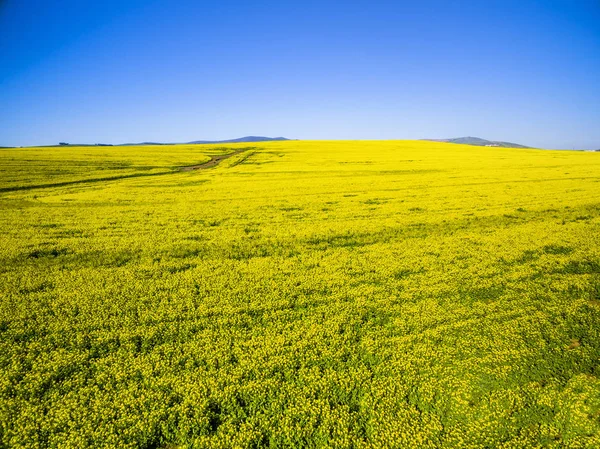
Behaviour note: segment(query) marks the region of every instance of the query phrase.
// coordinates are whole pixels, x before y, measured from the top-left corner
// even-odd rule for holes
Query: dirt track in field
[[[73,185],[103,182],[118,181],[124,179],[151,176],[159,176],[170,175],[181,171],[186,172],[211,168],[216,166],[224,160],[237,154],[256,148],[257,147],[244,147],[227,154],[212,156],[210,160],[204,163],[191,166],[187,166],[179,167],[178,171],[174,171],[155,173],[132,173],[121,175],[103,177],[68,181],[45,184],[41,184],[20,186],[0,187],[0,193],[29,190],[51,188],[64,187]]]
[[[180,171],[187,171],[200,170],[209,168],[213,167],[217,165],[224,160],[242,152],[249,150],[251,148],[242,148],[234,151],[234,152],[222,155],[212,156],[210,160],[204,163],[196,165],[190,166],[185,166],[180,168]]]

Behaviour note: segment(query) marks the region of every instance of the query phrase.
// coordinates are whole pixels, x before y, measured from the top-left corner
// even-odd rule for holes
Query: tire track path
[[[183,166],[178,168],[173,171],[168,171],[156,173],[132,173],[114,176],[67,181],[45,184],[39,184],[20,186],[0,187],[0,193],[31,190],[37,189],[54,188],[82,184],[116,181],[131,178],[170,175],[182,172],[187,172],[195,170],[200,170],[215,167],[224,160],[238,154],[256,148],[254,147],[245,147],[227,154],[212,156],[210,160],[201,164],[189,166]]]
[[[180,167],[179,171],[187,171],[200,170],[210,168],[216,166],[224,160],[248,150],[255,149],[252,147],[247,147],[236,150],[231,153],[221,155],[211,156],[210,160],[204,163],[190,166],[186,166]]]

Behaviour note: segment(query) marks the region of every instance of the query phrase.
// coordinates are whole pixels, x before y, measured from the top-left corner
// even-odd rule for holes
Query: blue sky
[[[62,1],[0,0],[0,145],[52,144],[62,141],[77,143],[116,143],[146,141],[179,142],[201,139],[221,139],[252,135],[283,136],[302,139],[400,139],[475,136],[549,148],[600,148],[600,1],[571,0],[391,1],[171,1]]]

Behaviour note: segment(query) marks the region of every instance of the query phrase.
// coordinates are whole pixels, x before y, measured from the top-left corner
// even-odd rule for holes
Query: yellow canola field
[[[288,141],[249,144],[11,149],[0,149],[0,448],[256,448],[260,447],[369,448],[600,448],[600,153],[479,147],[420,141]],[[179,167],[199,164],[241,148],[245,150],[209,168],[182,172]]]

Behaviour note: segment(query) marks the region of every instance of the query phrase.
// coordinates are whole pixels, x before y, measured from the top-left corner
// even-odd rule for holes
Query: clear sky
[[[244,1],[0,0],[0,145],[13,146],[59,143],[116,143],[145,141],[178,142],[260,135],[307,139],[400,139],[474,136],[548,148],[600,148],[600,0],[360,1],[252,1]]]

